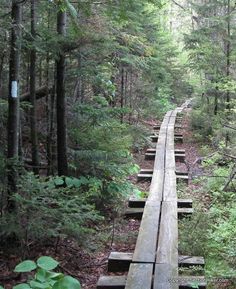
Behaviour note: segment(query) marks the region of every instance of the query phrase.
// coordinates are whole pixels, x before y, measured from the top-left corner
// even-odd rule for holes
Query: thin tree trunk
[[[8,164],[8,202],[7,206],[9,211],[13,211],[15,209],[15,205],[11,198],[12,193],[16,192],[17,188],[17,181],[18,175],[15,163],[18,159],[19,147],[19,131],[20,125],[19,92],[19,87],[18,89],[19,81],[20,53],[21,23],[22,6],[16,0],[12,0],[12,10],[11,15],[12,21],[10,51],[9,76],[9,85],[8,106],[9,104],[8,113],[8,148],[7,152]]]
[[[130,80],[129,89],[130,87],[129,92],[129,110],[130,108],[129,117],[129,124],[131,124],[132,113],[132,109],[133,103],[132,105],[133,93],[133,88],[132,84],[133,80],[132,70],[131,69],[130,76]]]
[[[37,132],[36,117],[36,50],[34,46],[34,41],[36,36],[35,25],[36,21],[35,14],[35,0],[31,0],[31,31],[33,47],[31,48],[30,55],[30,100],[31,104],[30,113],[31,138],[31,148],[32,160],[33,170],[35,174],[39,174],[39,161],[38,140]]]
[[[66,116],[66,110],[65,87],[65,56],[64,52],[60,52],[60,54],[56,63],[57,77],[56,75],[57,83],[56,81],[57,107],[57,149],[58,171],[58,175],[68,175],[67,147],[67,139]],[[66,35],[66,11],[59,10],[57,17],[57,31],[59,35],[64,36]]]
[[[122,65],[121,72],[121,93],[120,106],[122,110],[124,106],[124,68]],[[124,117],[123,112],[121,112],[121,123],[123,123],[123,119]]]
[[[226,67],[226,72],[227,80],[229,80],[230,72],[231,60],[230,62],[231,50],[231,39],[230,41],[231,33],[231,29],[230,8],[231,0],[228,0],[227,3],[227,37],[226,56],[227,60]],[[230,92],[231,91],[227,90],[226,95],[226,100],[227,118],[229,121],[230,113]],[[226,132],[226,145],[227,147],[230,140],[229,134],[230,133]]]

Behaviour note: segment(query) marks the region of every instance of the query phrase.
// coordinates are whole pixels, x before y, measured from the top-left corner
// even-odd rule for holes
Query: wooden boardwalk
[[[187,106],[186,102],[183,106],[172,111],[167,112],[159,129],[156,147],[154,153],[154,168],[148,176],[151,180],[149,195],[146,199],[138,200],[129,200],[132,208],[128,210],[127,215],[134,217],[135,215],[140,217],[141,222],[134,252],[130,253],[124,253],[112,252],[109,258],[108,271],[119,272],[129,271],[127,275],[119,276],[101,276],[97,284],[97,289],[167,289],[190,288],[194,278],[190,277],[186,278],[178,276],[178,269],[180,265],[186,266],[197,265],[204,266],[204,259],[200,257],[178,256],[178,217],[181,211],[191,212],[192,200],[179,200],[177,196],[176,183],[177,177],[175,165],[176,157],[175,142],[176,138],[175,131],[175,127],[180,127],[175,122],[178,114]],[[199,288],[207,288],[203,278],[198,276],[198,281]],[[182,139],[184,137],[177,135]]]

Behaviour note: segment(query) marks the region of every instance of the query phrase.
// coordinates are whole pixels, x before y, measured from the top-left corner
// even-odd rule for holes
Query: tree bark
[[[58,171],[58,175],[68,175],[67,147],[67,139],[66,116],[66,110],[65,87],[65,52],[61,51],[58,58],[56,62],[56,89],[57,101],[56,105],[57,109],[57,149]],[[60,36],[66,36],[66,12],[59,9],[57,17],[57,31]]]
[[[122,110],[124,107],[124,92],[125,94],[124,87],[124,68],[122,65],[121,72],[121,93],[120,106]],[[121,123],[123,123],[123,120],[124,116],[123,112],[121,112]]]
[[[35,0],[31,0],[31,25],[32,45],[33,43],[30,53],[30,99],[31,105],[30,112],[30,116],[31,138],[31,148],[32,160],[33,170],[35,174],[39,173],[39,161],[38,140],[37,132],[36,117],[36,50],[34,46],[34,42],[36,35],[35,25],[36,21],[35,14]]]
[[[17,189],[17,180],[18,176],[17,169],[14,162],[18,161],[19,145],[20,116],[19,101],[19,87],[18,89],[19,81],[20,53],[21,45],[20,46],[21,30],[21,19],[22,9],[21,5],[16,0],[12,0],[12,6],[11,15],[12,21],[10,49],[9,76],[9,84],[8,107],[8,144],[7,148],[8,168],[8,191],[7,206],[9,211],[13,211],[15,208],[15,203],[11,200],[11,196]]]

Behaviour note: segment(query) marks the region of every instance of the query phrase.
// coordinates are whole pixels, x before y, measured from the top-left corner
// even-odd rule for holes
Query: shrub
[[[66,276],[61,273],[53,272],[52,270],[56,269],[59,263],[51,257],[45,256],[41,256],[36,262],[28,260],[22,262],[16,266],[14,272],[23,273],[27,273],[35,271],[34,276],[29,277],[27,283],[22,283],[12,287],[15,289],[38,289],[42,288],[53,289],[81,289],[80,282],[76,279],[70,276]],[[4,289],[4,288],[0,286],[0,289]]]
[[[21,177],[18,192],[13,195],[13,199],[16,204],[16,209],[14,213],[6,213],[1,216],[0,229],[0,237],[4,239],[13,235],[19,240],[23,249],[27,248],[29,244],[38,241],[42,242],[48,238],[53,237],[58,237],[69,236],[77,238],[81,243],[84,239],[84,234],[93,232],[90,225],[102,219],[102,218],[95,209],[94,205],[88,202],[86,195],[81,193],[80,187],[68,185],[64,187],[64,180],[58,177],[47,179],[37,177],[31,173],[29,173]]]

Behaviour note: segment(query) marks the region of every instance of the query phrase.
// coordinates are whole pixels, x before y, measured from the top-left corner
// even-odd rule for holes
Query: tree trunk
[[[20,125],[19,92],[18,86],[19,82],[20,53],[21,45],[20,47],[21,29],[21,19],[22,9],[21,5],[16,0],[12,0],[12,10],[11,15],[12,21],[10,51],[9,75],[9,79],[8,112],[8,145],[7,149],[8,167],[8,202],[7,206],[9,211],[13,211],[15,208],[15,203],[11,200],[11,196],[17,189],[17,180],[18,176],[17,169],[14,163],[18,160],[19,146],[19,131]]]
[[[230,62],[231,50],[231,24],[230,13],[231,15],[230,8],[231,0],[227,0],[227,37],[226,56],[227,60],[226,67],[226,72],[227,80],[229,80],[230,72],[231,60]],[[226,117],[229,122],[230,114],[230,92],[231,91],[227,90],[226,95],[226,105],[227,113]],[[226,132],[226,140],[225,138],[226,143],[226,147],[227,147],[230,140],[229,134],[230,133]]]
[[[67,147],[67,139],[66,116],[66,110],[65,87],[65,56],[64,52],[60,52],[60,54],[56,63],[56,83],[57,105],[57,149],[58,171],[58,175],[68,175]],[[57,31],[60,36],[65,36],[66,32],[66,11],[59,10],[57,17]]]
[[[37,131],[36,118],[36,50],[34,46],[35,37],[36,37],[35,25],[36,21],[35,14],[35,0],[31,0],[31,27],[32,45],[33,43],[30,53],[30,100],[31,104],[30,113],[31,138],[31,144],[32,164],[34,173],[37,174],[39,173],[39,162],[38,141]]]
[[[121,72],[121,93],[120,106],[122,110],[124,106],[124,68],[122,65]],[[123,123],[123,120],[124,116],[123,112],[121,112],[121,123]]]

